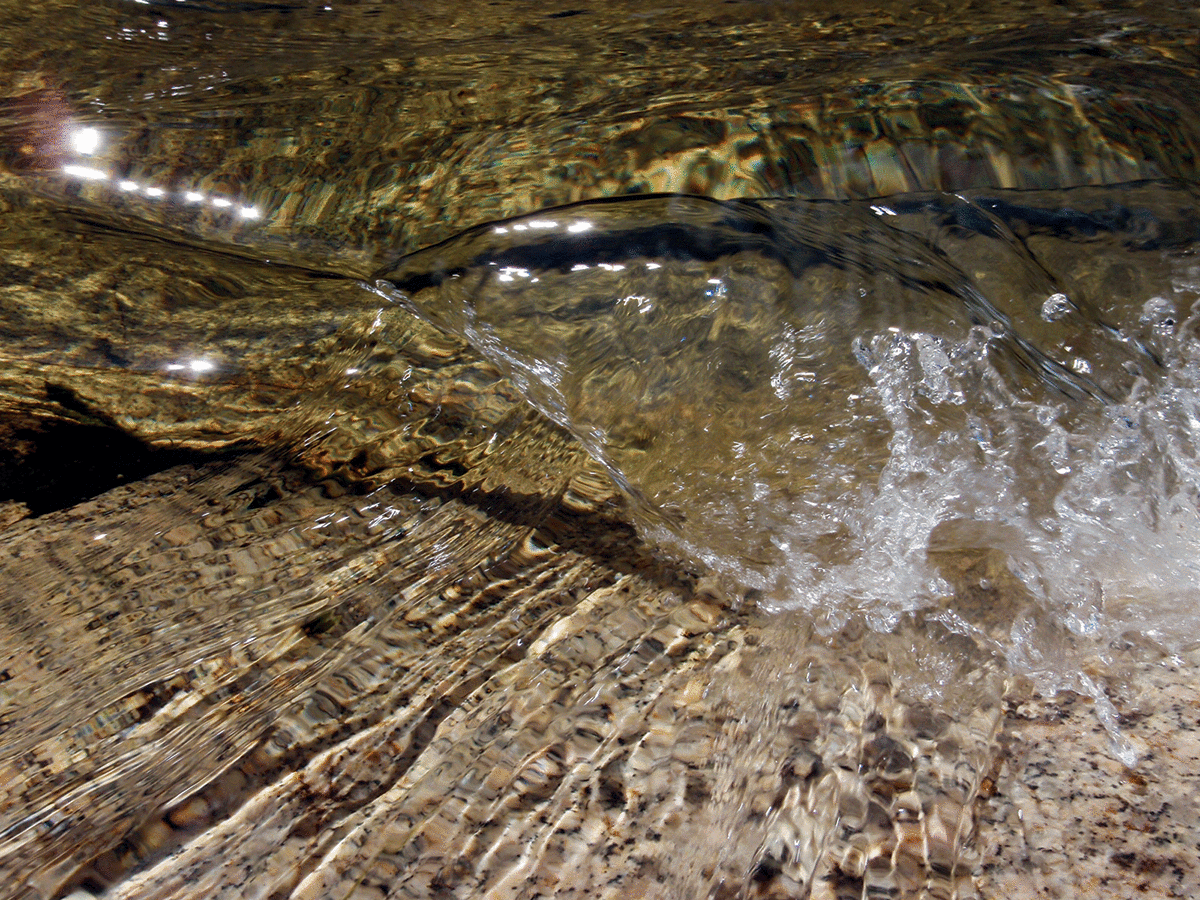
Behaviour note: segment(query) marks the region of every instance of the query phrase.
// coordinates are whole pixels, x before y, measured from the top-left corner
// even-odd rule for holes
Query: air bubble
[[[1064,318],[1071,312],[1072,304],[1068,297],[1062,293],[1054,293],[1046,299],[1041,310],[1041,317],[1048,322],[1055,322]]]

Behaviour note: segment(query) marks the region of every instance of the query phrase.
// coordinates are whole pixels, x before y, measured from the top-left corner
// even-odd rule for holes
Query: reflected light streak
[[[216,367],[215,363],[209,360],[203,359],[193,359],[186,363],[168,363],[164,367],[167,371],[176,372],[188,370],[195,374],[201,374],[214,371]]]
[[[66,174],[73,177],[91,181],[101,181],[108,180],[108,174],[101,170],[88,166],[76,165],[72,164],[63,166],[62,171]]]
[[[95,167],[73,163],[61,167],[62,173],[73,178],[94,182],[110,181],[112,177],[109,173]],[[115,188],[126,193],[140,193],[151,199],[159,199],[169,196],[164,188],[152,185],[144,186],[130,179],[115,180]],[[214,208],[224,210],[232,209],[236,204],[233,200],[223,197],[209,198],[197,191],[187,190],[180,193],[178,197],[187,204],[195,205],[207,202]],[[239,206],[236,211],[239,218],[248,221],[256,220],[262,217],[261,209],[252,205]]]
[[[531,274],[528,270],[516,267],[506,267],[500,270],[499,280],[505,282],[510,282],[516,277],[528,278]]]
[[[99,130],[93,127],[85,127],[72,130],[70,137],[71,147],[78,153],[82,155],[92,155],[100,148],[102,141]]]
[[[234,199],[221,196],[209,196],[195,189],[187,189],[175,193],[156,185],[145,185],[128,178],[118,178],[108,171],[97,166],[84,163],[81,158],[92,156],[102,149],[104,142],[102,130],[92,126],[66,126],[63,142],[69,144],[76,157],[75,161],[57,166],[66,177],[91,182],[110,182],[114,188],[124,193],[136,193],[155,200],[173,197],[182,202],[191,205],[207,204],[215,209],[235,212],[238,218],[244,221],[258,220],[263,216],[259,207],[249,204],[241,205]]]

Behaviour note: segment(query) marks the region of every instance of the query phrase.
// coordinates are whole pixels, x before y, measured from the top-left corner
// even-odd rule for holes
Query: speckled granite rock
[[[1017,900],[1049,898],[1194,898],[1200,892],[1200,663],[1194,652],[1172,661],[1130,664],[1127,690],[1134,685],[1132,698],[1119,704],[1121,733],[1140,757],[1133,769],[1118,763],[1090,701],[1069,693],[1052,698],[1011,699],[1000,736],[1005,753],[986,789],[980,815],[980,845],[986,859],[976,883],[981,897]]]
[[[469,502],[396,485],[358,492],[337,477],[320,482],[262,457],[158,474],[63,512],[9,524],[0,537],[3,564],[0,707],[4,744],[0,821],[4,897],[160,897],[854,897],[1191,897],[1196,885],[1198,668],[1194,659],[1125,666],[1140,694],[1122,706],[1121,731],[1143,758],[1133,770],[1118,764],[1090,704],[1071,694],[1045,700],[1014,688],[1005,707],[949,707],[911,697],[910,655],[942,651],[938,631],[903,624],[892,637],[851,630],[823,639],[800,617],[763,616],[639,547],[626,527],[603,513],[603,484],[579,475],[567,507],[543,521],[496,499],[488,515]],[[980,697],[999,690],[984,666]]]
[[[491,510],[395,485],[359,495],[335,479],[311,485],[287,469],[252,459],[201,469],[174,469],[59,513],[10,525],[3,534],[0,715],[5,737],[0,815],[0,897],[43,898],[108,887],[111,897],[721,897],[970,896],[972,801],[991,760],[999,708],[993,703],[954,717],[936,705],[902,697],[895,666],[934,636],[908,627],[889,637],[853,630],[822,640],[803,619],[761,615],[639,549],[626,527],[587,510],[587,480],[577,482],[574,505],[539,524],[504,504]]]

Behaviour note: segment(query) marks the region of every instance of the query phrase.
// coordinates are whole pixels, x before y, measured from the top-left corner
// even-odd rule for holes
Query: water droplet
[[[1054,293],[1046,299],[1042,307],[1041,316],[1046,322],[1054,322],[1060,320],[1070,313],[1072,305],[1068,297],[1062,293]]]

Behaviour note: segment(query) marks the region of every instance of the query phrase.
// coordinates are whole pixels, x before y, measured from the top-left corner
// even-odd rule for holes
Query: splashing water
[[[703,561],[779,609],[807,608],[832,630],[858,614],[882,632],[908,612],[935,610],[946,624],[1003,652],[1014,671],[1036,675],[1054,686],[1079,685],[1080,659],[1132,631],[1171,648],[1187,644],[1198,623],[1186,603],[1196,579],[1196,369],[1193,193],[1177,185],[1076,190],[1064,198],[1045,194],[919,195],[848,204],[772,201],[720,204],[696,198],[653,198],[564,208],[484,227],[398,262],[375,281],[378,293],[467,340],[509,375],[533,406],[577,437],[634,499],[642,530],[661,545]],[[1099,287],[1098,270],[1138,272],[1124,292]]]

